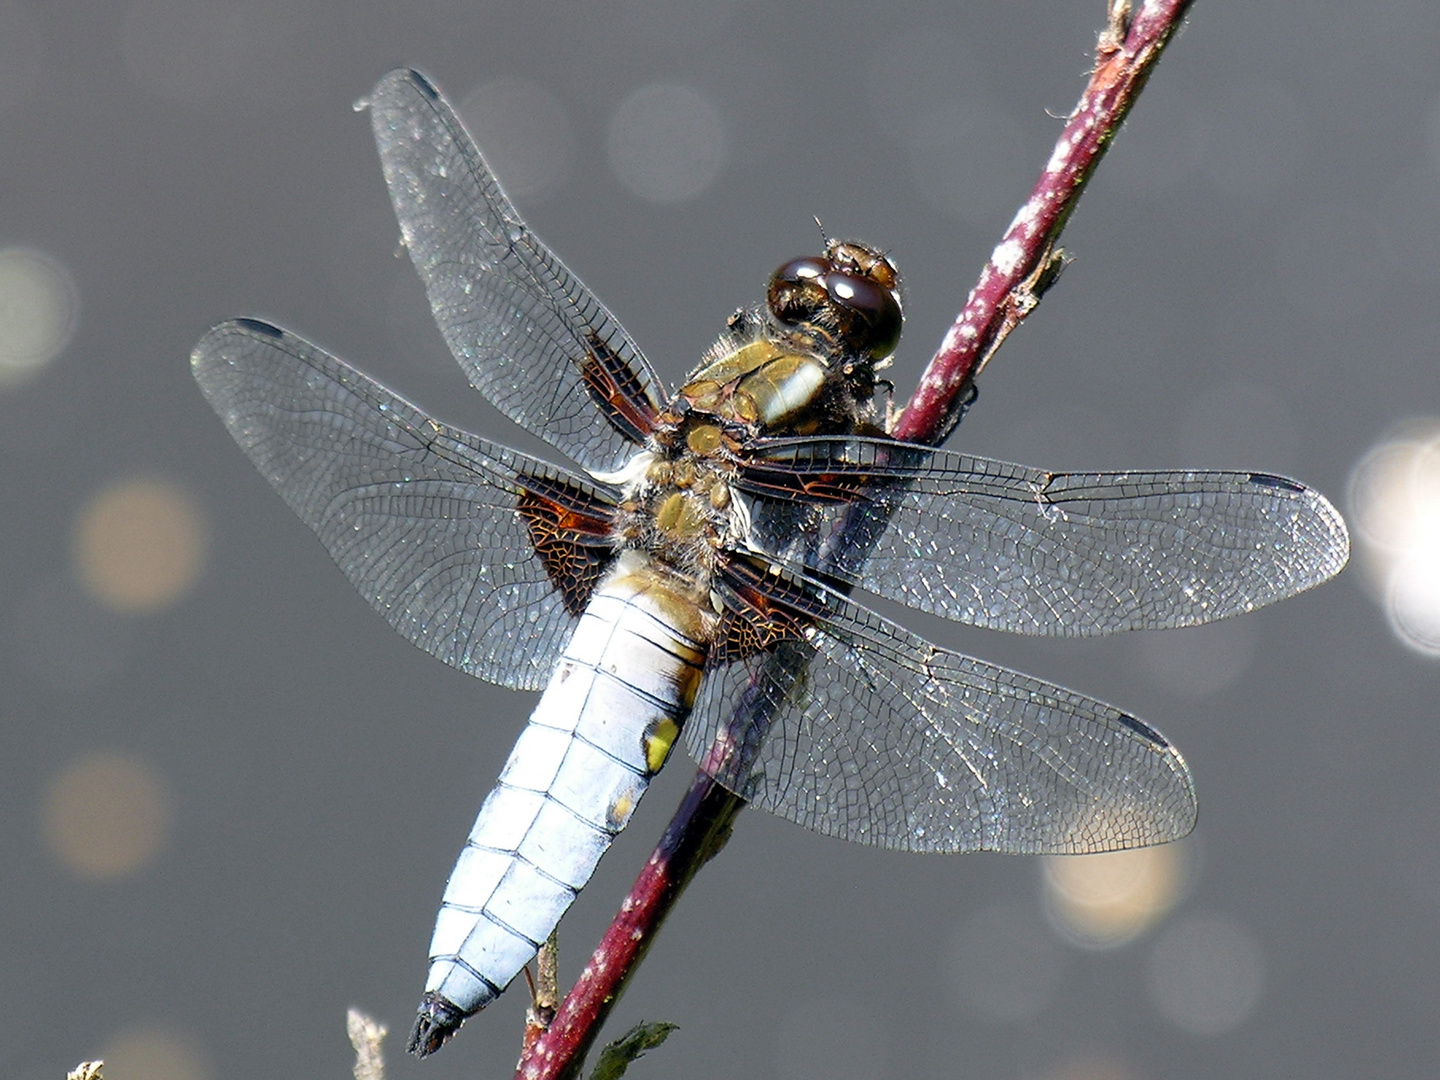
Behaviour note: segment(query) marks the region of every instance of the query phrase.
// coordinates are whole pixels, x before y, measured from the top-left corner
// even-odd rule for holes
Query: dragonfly
[[[447,101],[422,74],[401,69],[384,76],[366,102],[402,236],[448,345],[472,385],[502,413],[574,464],[568,469],[451,427],[302,337],[255,318],[226,321],[209,330],[192,353],[193,375],[233,437],[364,597],[404,637],[451,666],[504,687],[543,692],[467,837],[443,893],[410,1050],[430,1054],[515,979],[558,923],[678,742],[720,783],[751,803],[824,834],[912,852],[1089,853],[1167,842],[1188,834],[1197,818],[1193,779],[1182,756],[1156,729],[1126,712],[1060,686],[928,643],[855,598],[866,593],[962,623],[1031,635],[1081,636],[1194,625],[1250,611],[1330,579],[1349,557],[1345,523],[1325,497],[1281,475],[1218,471],[1052,472],[889,439],[875,402],[901,333],[900,276],[888,255],[861,242],[826,240],[822,254],[788,260],[769,279],[764,303],[737,311],[678,391],[670,393],[611,311],[526,227]]]

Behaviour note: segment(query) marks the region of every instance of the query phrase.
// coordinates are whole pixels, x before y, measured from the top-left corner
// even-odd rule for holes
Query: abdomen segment
[[[445,889],[430,949],[430,970],[411,1048],[423,1054],[435,1049],[469,1016],[493,1000],[532,957],[590,877],[601,855],[628,821],[651,778],[663,764],[694,701],[715,617],[683,585],[642,555],[627,553],[598,587],[546,689],[479,814]]]

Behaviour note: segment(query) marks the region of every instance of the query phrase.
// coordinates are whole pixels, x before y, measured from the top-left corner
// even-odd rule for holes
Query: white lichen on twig
[[[384,1080],[384,1063],[382,1043],[388,1029],[354,1007],[348,1010],[346,1023],[348,1036],[356,1055],[353,1071],[354,1080]]]

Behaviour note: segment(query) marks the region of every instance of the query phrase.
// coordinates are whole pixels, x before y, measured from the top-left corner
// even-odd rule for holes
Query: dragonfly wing
[[[840,438],[759,441],[742,472],[742,486],[753,496],[754,545],[787,561],[927,612],[985,627],[1029,634],[1073,636],[1193,625],[1249,611],[1306,590],[1338,573],[1348,559],[1348,536],[1342,517],[1323,496],[1289,479],[1261,473],[1205,471],[1054,473],[951,452],[908,447],[881,439]]]
[[[294,335],[253,319],[219,324],[203,337],[192,355],[192,368],[203,392],[248,456],[303,521],[312,528],[357,590],[406,638],[446,663],[484,679],[514,688],[541,689],[612,553],[607,540],[611,503],[602,491],[533,458],[437,423],[412,405],[338,359]]]
[[[618,470],[643,443],[663,398],[659,383],[642,354],[611,313],[528,228],[501,189],[452,109],[423,75],[402,69],[384,76],[368,100],[373,129],[404,242],[427,289],[434,316],[450,348],[473,385],[504,413],[593,473]]]
[[[930,852],[1084,853],[1121,849],[1178,839],[1192,830],[1197,815],[1193,781],[1178,751],[1146,724],[1108,705],[1038,679],[935,647],[827,588],[762,569],[733,564],[727,575],[732,605],[689,724],[686,747],[712,776],[756,805],[825,834],[890,848]]]

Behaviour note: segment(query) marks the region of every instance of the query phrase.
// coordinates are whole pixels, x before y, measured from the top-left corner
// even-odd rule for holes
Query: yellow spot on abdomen
[[[610,807],[608,813],[610,827],[616,829],[622,829],[628,821],[636,803],[633,794],[627,791],[616,798]]]
[[[679,727],[675,722],[667,718],[656,724],[652,730],[647,733],[644,739],[644,748],[648,770],[652,773],[658,772],[668,758],[679,732]]]

